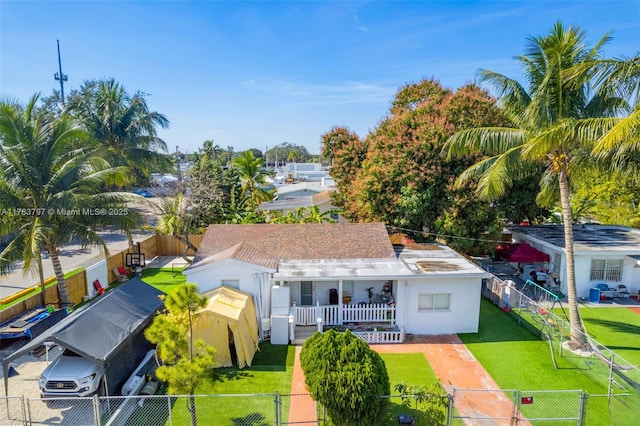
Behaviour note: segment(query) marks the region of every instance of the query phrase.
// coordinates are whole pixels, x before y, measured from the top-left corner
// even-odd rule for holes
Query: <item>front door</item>
[[[313,289],[312,282],[310,281],[302,281],[301,284],[301,305],[313,305]]]

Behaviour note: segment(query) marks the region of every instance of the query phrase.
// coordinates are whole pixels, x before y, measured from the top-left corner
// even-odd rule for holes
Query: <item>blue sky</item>
[[[387,114],[392,97],[400,86],[429,76],[454,89],[475,79],[478,68],[490,69],[518,79],[522,74],[513,57],[524,52],[528,36],[545,35],[556,20],[582,26],[592,43],[611,30],[615,39],[604,48],[607,57],[631,56],[640,51],[640,1],[468,1],[358,2],[336,1],[301,2],[141,1],[24,1],[0,0],[0,96],[25,101],[37,91],[47,95],[59,86],[52,76],[58,70],[56,40],[60,40],[63,72],[69,76],[64,91],[79,87],[84,80],[114,77],[130,92],[144,91],[151,109],[167,115],[172,127],[160,134],[171,150],[195,151],[208,139],[237,151],[254,147],[262,150],[283,142],[306,146],[312,154],[320,151],[320,135],[336,125],[346,126],[363,137]]]

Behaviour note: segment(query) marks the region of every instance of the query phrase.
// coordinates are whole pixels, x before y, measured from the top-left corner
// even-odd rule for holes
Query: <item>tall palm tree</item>
[[[16,260],[23,260],[25,272],[38,268],[42,283],[41,256],[42,249],[49,254],[57,280],[61,305],[69,305],[70,301],[60,260],[60,246],[73,240],[79,240],[84,246],[99,245],[108,253],[105,242],[96,231],[98,227],[115,223],[128,228],[131,219],[122,208],[113,216],[110,211],[115,207],[123,207],[123,201],[129,196],[119,193],[102,193],[101,188],[105,185],[126,183],[125,169],[112,167],[92,149],[83,148],[81,142],[86,140],[86,133],[81,126],[64,115],[57,119],[33,113],[38,98],[37,94],[24,106],[14,102],[0,102],[0,205],[11,208],[12,214],[6,215],[0,223],[1,230],[13,236],[10,242],[0,254],[0,272],[7,272]]]
[[[182,242],[185,246],[182,257],[187,263],[192,263],[192,259],[188,257],[190,251],[192,255],[197,253],[197,247],[190,241],[189,236],[191,225],[191,218],[189,200],[180,192],[174,197],[162,198],[160,203],[157,207],[161,210],[155,230],[159,233],[165,235],[170,235]]]
[[[586,343],[577,303],[569,180],[572,169],[588,166],[593,157],[589,156],[593,140],[589,138],[582,138],[581,126],[590,118],[614,117],[623,107],[624,102],[604,91],[593,92],[595,74],[590,67],[578,73],[574,71],[586,64],[598,64],[601,49],[610,39],[608,34],[601,38],[593,48],[587,48],[585,33],[577,27],[566,27],[558,21],[547,36],[530,38],[527,53],[518,57],[524,68],[528,88],[523,87],[518,81],[492,71],[482,70],[479,78],[495,87],[503,107],[513,123],[512,127],[477,128],[458,132],[451,137],[445,147],[450,157],[464,155],[471,150],[485,153],[488,157],[466,170],[458,179],[459,184],[480,175],[478,194],[484,198],[493,199],[505,193],[514,178],[528,174],[532,163],[545,164],[546,170],[540,183],[541,191],[536,198],[539,204],[550,204],[559,198],[562,210],[567,264],[567,286],[571,331],[571,346],[578,347]]]
[[[143,94],[139,92],[130,97],[123,87],[113,79],[95,82],[87,82],[81,90],[81,94],[69,102],[68,110],[83,123],[92,140],[100,144],[108,151],[110,163],[117,166],[128,165],[139,177],[148,176],[151,167],[169,167],[171,163],[168,157],[159,153],[168,151],[166,144],[157,134],[157,128],[167,129],[170,123],[165,116],[157,112],[149,110]]]
[[[242,197],[251,199],[251,207],[256,208],[261,202],[273,200],[274,191],[269,191],[263,188],[267,185],[267,177],[274,177],[274,172],[263,167],[261,158],[256,158],[251,151],[245,151],[232,160],[232,165],[236,170],[241,182],[242,188]]]

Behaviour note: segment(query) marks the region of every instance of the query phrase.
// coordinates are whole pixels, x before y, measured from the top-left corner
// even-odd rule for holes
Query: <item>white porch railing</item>
[[[346,323],[386,323],[394,326],[396,322],[396,308],[394,305],[380,304],[362,304],[354,305],[345,304],[341,305],[292,306],[294,320],[296,325],[317,325],[317,318],[321,318],[324,325],[340,325]]]
[[[343,323],[350,322],[356,322],[360,323],[365,322],[385,322],[394,325],[396,318],[396,310],[395,305],[381,304],[365,304],[361,305],[342,305],[343,315]]]
[[[393,343],[404,343],[405,333],[403,329],[399,331],[354,331],[353,334],[368,343],[378,343],[382,344]]]
[[[317,321],[318,313],[318,306],[296,306],[295,303],[292,308],[294,317],[295,324],[303,326],[308,325],[315,325]]]

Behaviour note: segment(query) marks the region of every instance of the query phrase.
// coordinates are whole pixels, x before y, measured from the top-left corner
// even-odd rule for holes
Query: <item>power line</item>
[[[432,236],[444,238],[449,238],[467,240],[482,242],[493,243],[508,243],[502,240],[484,239],[468,237],[459,236],[442,234],[436,233],[430,231],[426,231],[414,230],[391,225],[384,225],[388,228],[395,230],[399,230],[412,233],[421,235],[424,234],[429,234],[429,236]]]

